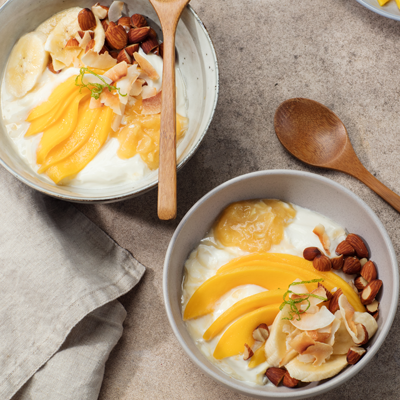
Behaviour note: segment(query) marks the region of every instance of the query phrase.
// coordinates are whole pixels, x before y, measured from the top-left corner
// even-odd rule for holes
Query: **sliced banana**
[[[347,364],[346,355],[337,355],[335,356],[331,356],[329,360],[323,364],[319,366],[315,366],[311,363],[304,363],[299,361],[297,357],[293,360],[288,363],[285,367],[289,373],[291,377],[302,381],[303,382],[313,382],[318,381],[332,377],[339,373]]]
[[[67,9],[55,14],[51,17],[42,23],[35,31],[42,32],[48,36],[50,33],[63,18],[69,14],[72,13],[75,15],[80,12],[81,8],[79,7],[75,7]]]
[[[65,45],[68,40],[76,35],[80,28],[78,21],[78,14],[81,9],[79,8],[74,8],[74,11],[71,11],[59,21],[55,28],[51,32],[48,37],[45,46],[45,50],[49,51],[53,60],[57,60],[66,66],[70,66],[78,56],[81,50],[79,49],[66,49]]]
[[[265,351],[268,364],[272,367],[279,367],[279,363],[285,355],[287,351],[286,342],[287,337],[291,330],[295,330],[291,323],[286,319],[282,319],[288,317],[290,308],[287,304],[278,314],[275,319],[272,326],[270,331],[270,335],[266,343],[265,347]]]
[[[31,32],[21,37],[12,50],[8,63],[6,71],[6,86],[9,92],[14,96],[18,98],[23,96],[34,87],[49,62],[49,55],[44,46],[46,41],[46,35],[41,32]]]

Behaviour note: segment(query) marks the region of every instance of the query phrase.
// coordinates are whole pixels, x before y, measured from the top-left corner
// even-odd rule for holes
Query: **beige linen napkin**
[[[43,195],[25,186],[0,167],[0,399],[31,400],[86,400],[97,399],[102,381],[105,363],[111,350],[122,334],[122,323],[126,314],[121,304],[115,300],[135,286],[143,274],[145,269],[130,253],[120,247],[103,232],[70,204]]]

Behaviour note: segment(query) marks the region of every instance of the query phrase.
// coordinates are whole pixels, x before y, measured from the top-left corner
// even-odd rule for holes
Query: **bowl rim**
[[[163,281],[163,291],[164,303],[168,319],[174,333],[179,343],[191,360],[196,365],[209,376],[220,383],[243,394],[261,398],[301,398],[310,397],[322,394],[344,383],[361,371],[371,360],[380,348],[389,332],[396,314],[399,297],[399,275],[397,259],[392,243],[387,232],[382,223],[374,212],[363,200],[350,190],[330,179],[317,174],[303,171],[279,169],[275,170],[265,170],[244,174],[224,182],[206,194],[193,205],[178,225],[170,241],[164,262]],[[205,363],[200,361],[186,344],[180,335],[178,327],[174,320],[170,304],[170,297],[168,289],[169,262],[178,236],[183,227],[195,212],[199,206],[206,202],[217,193],[238,182],[256,177],[268,176],[271,175],[283,175],[296,176],[300,179],[304,177],[313,179],[332,186],[336,190],[343,192],[352,198],[361,205],[381,231],[384,240],[388,245],[393,275],[393,291],[388,316],[376,341],[366,355],[338,381],[333,378],[317,386],[298,392],[266,392],[250,385],[246,388],[239,386],[239,382],[227,376],[217,376],[209,367],[209,362]]]
[[[371,11],[372,11],[378,14],[387,18],[395,20],[400,21],[400,15],[398,16],[389,12],[388,12],[384,9],[379,8],[370,4],[363,0],[356,0],[357,2],[365,7]]]
[[[90,198],[86,198],[81,196],[71,195],[55,193],[51,190],[46,189],[22,176],[11,168],[0,156],[0,165],[3,167],[17,179],[28,186],[42,193],[61,200],[78,203],[107,203],[121,201],[139,196],[155,188],[158,184],[158,175],[154,181],[137,190],[131,190],[125,194],[119,195],[112,195],[98,196]],[[218,61],[215,47],[206,27],[189,3],[186,7],[193,16],[195,20],[203,32],[210,46],[214,65],[216,81],[215,84],[215,97],[209,117],[204,129],[199,138],[187,155],[177,164],[177,172],[187,163],[197,150],[204,138],[214,117],[217,105],[219,94],[219,88],[220,82]],[[11,4],[19,0],[9,0],[0,7],[0,12]]]

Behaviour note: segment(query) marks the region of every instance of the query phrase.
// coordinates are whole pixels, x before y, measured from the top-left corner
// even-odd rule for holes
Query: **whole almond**
[[[332,266],[331,260],[326,256],[322,254],[320,254],[314,258],[313,263],[314,268],[319,271],[324,272],[330,271]]]
[[[360,276],[356,278],[354,282],[355,285],[358,290],[361,291],[368,285],[368,282],[361,276]]]
[[[141,46],[143,50],[146,54],[148,54],[156,48],[158,47],[158,41],[155,39],[149,38],[147,39],[141,43]]]
[[[147,20],[146,19],[143,15],[139,14],[135,14],[131,16],[131,25],[136,28],[140,28],[143,27],[148,26]]]
[[[148,37],[149,38],[153,39],[158,40],[158,36],[156,32],[153,28],[150,28],[149,32]]]
[[[316,256],[321,254],[320,250],[316,247],[307,247],[309,248],[305,248],[303,252],[303,256],[306,260],[313,261]]]
[[[115,59],[117,59],[119,54],[119,51],[117,50],[110,50],[109,52],[110,56],[114,58]]]
[[[345,256],[341,255],[337,257],[332,257],[331,260],[332,264],[332,268],[335,270],[339,270],[342,269],[344,262],[344,257]]]
[[[329,307],[329,311],[333,314],[335,314],[340,308],[338,303],[339,299],[339,297],[343,294],[342,289],[339,288],[333,295],[332,299],[330,301]]]
[[[270,367],[272,368],[268,368],[265,373],[266,377],[277,387],[284,377],[286,371],[282,369],[274,367]]]
[[[139,28],[135,28],[130,30],[128,34],[129,44],[139,43],[145,40],[148,35],[150,28],[151,27],[143,27]]]
[[[159,52],[162,59],[163,57],[163,43],[160,43],[159,48]]]
[[[357,363],[366,352],[366,350],[365,349],[361,347],[357,347],[353,346],[354,347],[350,347],[347,354],[347,360],[348,364],[353,365]]]
[[[115,49],[120,50],[126,47],[128,39],[127,34],[125,30],[121,25],[117,25],[113,26],[110,23],[109,26],[106,32],[106,38],[107,42],[111,47]]]
[[[131,19],[128,17],[121,17],[118,21],[118,25],[119,25],[123,26],[126,32],[128,33],[131,28]]]
[[[377,279],[377,271],[374,262],[370,261],[367,261],[362,268],[361,272],[361,276],[368,282],[370,282]]]
[[[347,257],[344,261],[343,267],[343,271],[344,273],[352,275],[352,274],[356,274],[360,273],[361,269],[361,265],[359,259],[355,257]]]
[[[366,287],[362,292],[360,297],[362,304],[367,305],[372,303],[377,295],[382,285],[382,281],[380,280],[372,280]]]
[[[282,384],[287,387],[292,388],[296,387],[298,385],[299,381],[299,380],[296,379],[291,377],[288,371],[286,371],[284,376],[283,379]]]
[[[83,31],[92,30],[96,27],[96,21],[95,17],[93,13],[90,9],[86,8],[84,8],[79,12],[78,17],[78,23],[80,27]]]
[[[367,248],[364,242],[358,235],[351,233],[346,237],[346,241],[348,241],[355,250],[355,251],[357,255],[360,259],[369,257],[369,253]]]
[[[346,256],[353,256],[355,253],[355,251],[351,244],[345,240],[340,243],[339,244],[336,249],[336,254]]]

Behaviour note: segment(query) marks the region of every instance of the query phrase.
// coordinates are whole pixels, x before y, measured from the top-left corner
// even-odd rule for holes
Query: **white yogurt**
[[[70,77],[79,74],[79,68],[69,68],[58,74],[53,74],[46,68],[35,88],[22,98],[17,99],[7,92],[3,77],[1,92],[1,107],[4,124],[17,152],[36,174],[40,166],[36,164],[36,152],[42,133],[28,138],[23,137],[29,127],[29,123],[25,121],[31,110],[47,100],[56,87]],[[137,182],[151,174],[156,175],[158,171],[151,171],[138,155],[128,159],[120,159],[116,153],[119,147],[118,138],[110,138],[88,165],[72,179],[63,184],[73,187],[82,187],[90,189],[102,189],[130,182]],[[176,71],[176,108],[178,114],[187,117],[187,101],[185,85],[182,75],[177,66]],[[146,78],[147,85],[160,89],[162,85],[162,76],[163,62],[161,57],[153,54],[146,55],[140,48],[139,53],[148,60],[156,70],[160,77],[156,82]],[[186,134],[177,145],[177,159],[182,153],[190,139]],[[48,182],[53,183],[45,174],[39,175]]]
[[[224,295],[218,302],[213,313],[185,322],[189,332],[198,347],[212,363],[229,375],[251,385],[264,384],[264,372],[268,367],[267,363],[263,363],[252,369],[248,369],[248,361],[243,360],[242,355],[217,360],[213,357],[213,353],[219,340],[227,328],[220,334],[210,341],[204,341],[203,335],[213,322],[224,312],[235,303],[249,296],[266,291],[263,287],[253,285],[245,285],[234,288]],[[292,204],[297,213],[291,224],[286,227],[283,240],[279,244],[272,247],[269,252],[290,254],[302,257],[303,251],[306,247],[322,247],[318,237],[313,233],[313,229],[319,224],[323,224],[331,241],[330,250],[332,256],[337,246],[347,236],[344,228],[328,218],[316,212]],[[190,255],[185,264],[185,273],[182,288],[182,310],[184,310],[188,301],[198,287],[208,279],[216,274],[217,270],[232,259],[249,254],[236,247],[224,247],[214,239],[211,231]],[[339,275],[348,282],[352,281],[352,276],[341,273]]]

